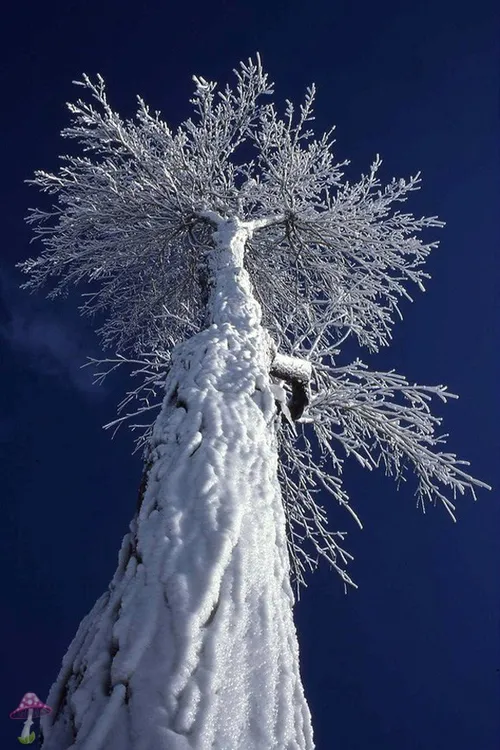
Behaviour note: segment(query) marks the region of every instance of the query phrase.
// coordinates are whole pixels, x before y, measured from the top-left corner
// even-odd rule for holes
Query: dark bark
[[[294,421],[298,421],[309,403],[308,388],[308,381],[297,377],[292,377],[289,372],[284,370],[273,364],[270,369],[270,375],[286,382],[291,387],[291,397],[288,399],[287,404],[291,416]]]

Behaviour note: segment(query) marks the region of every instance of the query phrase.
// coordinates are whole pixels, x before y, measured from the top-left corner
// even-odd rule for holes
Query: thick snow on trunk
[[[175,349],[162,410],[157,420],[152,443],[152,463],[143,502],[123,542],[117,570],[109,588],[81,624],[47,700],[54,713],[43,720],[44,750],[307,750],[314,748],[310,717],[301,682],[285,532],[285,520],[277,474],[277,454],[274,428],[275,404],[270,387],[268,341],[260,324],[261,314],[242,263],[244,243],[249,231],[233,221],[220,226],[212,262],[215,281],[211,301],[212,325]]]

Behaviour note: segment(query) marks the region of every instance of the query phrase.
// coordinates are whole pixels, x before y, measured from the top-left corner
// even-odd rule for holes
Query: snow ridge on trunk
[[[234,221],[218,226],[212,264],[211,326],[174,350],[162,411],[156,423],[152,443],[152,464],[142,505],[122,543],[118,568],[109,588],[81,624],[47,700],[55,711],[42,722],[45,750],[313,750],[310,715],[301,684],[283,511],[277,468],[275,405],[270,386],[266,334],[260,325],[261,313],[243,266],[244,243],[251,231]]]

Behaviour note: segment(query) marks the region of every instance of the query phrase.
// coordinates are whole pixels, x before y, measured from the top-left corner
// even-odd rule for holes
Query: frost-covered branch
[[[104,425],[104,429],[113,428],[113,437],[122,424],[127,422],[132,430],[141,430],[137,439],[135,452],[148,444],[155,418],[161,407],[166,376],[170,366],[170,352],[141,353],[140,359],[133,359],[117,354],[115,358],[97,359],[91,357],[84,367],[93,366],[95,370],[94,375],[94,383],[102,384],[109,375],[125,365],[131,378],[138,378],[139,382],[136,388],[128,391],[118,405],[117,410],[118,418]],[[140,418],[148,412],[148,422],[144,424],[130,423],[132,419]],[[137,406],[131,411],[124,413],[125,408],[134,402],[138,402]]]
[[[416,477],[417,503],[425,513],[425,502],[441,502],[455,521],[455,506],[444,493],[446,489],[455,497],[469,491],[475,500],[475,488],[492,489],[485,483],[476,479],[462,469],[468,462],[457,459],[456,454],[440,451],[439,447],[448,436],[435,432],[443,420],[430,412],[429,403],[434,396],[444,402],[457,396],[448,392],[445,386],[421,386],[409,384],[404,377],[393,372],[370,372],[362,362],[357,360],[349,366],[333,368],[325,366],[314,367],[314,378],[317,391],[312,398],[302,425],[301,436],[306,446],[306,451],[299,449],[295,436],[286,423],[282,425],[280,447],[280,479],[284,492],[290,529],[288,541],[296,583],[304,585],[305,562],[312,571],[322,556],[339,572],[345,583],[353,584],[344,568],[338,566],[339,559],[345,566],[349,557],[336,541],[337,536],[343,541],[344,533],[326,530],[326,517],[323,507],[318,505],[313,495],[322,488],[351,514],[361,528],[361,521],[351,507],[349,497],[341,481],[343,460],[339,455],[339,451],[358,460],[362,467],[371,470],[383,464],[387,473],[398,481],[406,481],[407,470],[411,469]],[[307,553],[304,544],[307,538],[317,552],[315,560]],[[308,436],[312,427],[317,448],[312,448]],[[321,461],[313,461],[312,456],[318,454],[318,448],[321,453]]]
[[[319,368],[317,376],[321,391],[311,405],[310,412],[318,439],[326,446],[336,439],[348,456],[353,455],[365,469],[377,468],[382,461],[387,474],[406,482],[405,469],[410,466],[418,480],[416,494],[424,512],[426,501],[441,501],[454,520],[455,505],[443,494],[443,488],[451,490],[453,497],[468,490],[475,499],[475,487],[490,488],[487,484],[474,478],[459,467],[469,465],[468,461],[458,460],[455,454],[439,451],[439,445],[445,443],[448,435],[435,433],[443,419],[432,415],[428,404],[434,395],[444,402],[458,396],[448,393],[446,386],[422,386],[409,384],[406,378],[393,372],[385,373],[367,371],[367,366],[358,360],[350,366],[343,368]]]

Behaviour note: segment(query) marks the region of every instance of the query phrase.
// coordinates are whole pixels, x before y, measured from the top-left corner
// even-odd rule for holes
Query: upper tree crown
[[[100,331],[103,344],[125,351],[164,350],[183,339],[188,331],[203,328],[210,280],[206,260],[214,243],[210,215],[253,222],[255,229],[245,249],[245,265],[263,312],[263,323],[274,335],[285,352],[309,331],[309,344],[317,335],[316,356],[328,356],[345,336],[354,335],[360,344],[374,350],[388,343],[394,313],[398,314],[398,297],[408,296],[407,283],[421,284],[426,275],[420,268],[435,243],[424,245],[417,235],[425,227],[442,225],[434,218],[419,218],[392,210],[393,204],[405,201],[408,193],[418,188],[419,174],[407,180],[393,180],[382,190],[377,175],[381,162],[378,156],[368,173],[353,185],[343,180],[342,165],[334,162],[332,131],[315,138],[311,129],[315,88],[311,86],[298,110],[288,101],[282,118],[269,98],[274,90],[258,56],[236,69],[236,85],[217,92],[216,84],[194,76],[193,115],[174,131],[140,99],[135,120],[123,120],[109,105],[102,77],[93,82],[86,75],[79,83],[97,104],[80,100],[68,105],[73,123],[61,134],[80,143],[84,156],[65,156],[57,174],[37,171],[33,182],[47,192],[58,196],[59,205],[48,211],[32,210],[28,219],[45,245],[45,253],[20,265],[31,276],[25,286],[36,288],[52,277],[60,277],[51,295],[62,293],[77,281],[91,282],[91,290],[82,309],[86,313],[103,312],[105,321]]]

